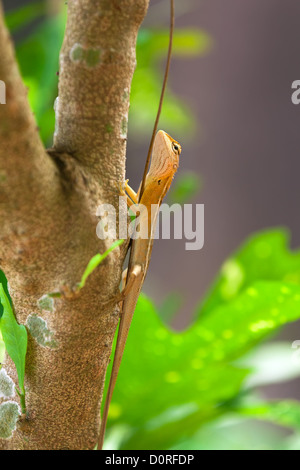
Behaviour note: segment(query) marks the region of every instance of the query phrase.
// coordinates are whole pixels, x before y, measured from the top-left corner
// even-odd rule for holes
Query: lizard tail
[[[102,450],[103,446],[108,414],[109,409],[119,370],[127,337],[128,331],[124,332],[122,317],[121,318],[118,332],[117,341],[113,363],[109,384],[104,406],[103,413],[102,417],[97,449]]]
[[[107,421],[109,408],[116,380],[117,379],[113,380],[114,374],[113,376],[114,370],[114,364],[113,366],[112,373],[107,394],[105,403],[102,417],[101,422],[100,432],[99,434],[98,441],[97,450],[102,450],[104,442],[104,439]]]
[[[142,275],[141,267],[140,265],[136,265],[129,274],[126,286],[123,291],[127,292],[127,290],[131,291],[125,299],[124,299],[118,333],[116,346],[110,380],[102,417],[97,449],[102,450],[108,415],[109,408],[121,363],[126,342],[128,335],[131,322],[134,312],[140,290],[140,279]]]

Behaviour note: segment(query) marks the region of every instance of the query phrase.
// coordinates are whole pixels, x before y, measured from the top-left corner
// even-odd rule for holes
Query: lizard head
[[[171,137],[164,131],[160,130],[156,135],[153,148],[151,163],[149,171],[148,176],[151,180],[162,179],[173,177],[177,170],[179,165],[179,156],[181,152],[181,148],[180,144]]]

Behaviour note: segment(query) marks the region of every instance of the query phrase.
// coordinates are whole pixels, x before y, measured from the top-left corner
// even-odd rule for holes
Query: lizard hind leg
[[[117,296],[112,301],[116,304],[120,302],[123,302],[126,296],[131,289],[135,282],[136,278],[140,276],[142,269],[141,265],[135,265],[131,271],[129,277],[128,274],[128,268],[125,269],[122,274],[121,285],[121,290]]]
[[[123,281],[123,276],[126,270],[126,283],[120,294],[122,297],[122,299],[124,299],[135,283],[136,279],[140,276],[142,272],[142,266],[138,264],[133,267],[128,276],[127,270],[128,272],[128,269],[125,270],[122,275],[122,283]]]

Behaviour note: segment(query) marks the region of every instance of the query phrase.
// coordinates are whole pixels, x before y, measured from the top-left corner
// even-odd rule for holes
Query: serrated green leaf
[[[0,326],[1,332],[7,353],[11,358],[15,364],[18,375],[19,385],[22,394],[24,395],[25,391],[24,388],[25,360],[27,348],[27,332],[24,325],[19,325],[16,320],[14,314],[7,296],[1,283],[0,286],[0,300],[4,309],[3,315],[0,321]]]

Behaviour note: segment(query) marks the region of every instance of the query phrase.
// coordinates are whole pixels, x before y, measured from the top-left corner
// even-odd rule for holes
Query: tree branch
[[[69,3],[67,27],[60,59],[59,97],[56,106],[56,120],[57,124],[54,142],[55,150],[69,152],[85,166],[89,166],[89,172],[105,186],[114,187],[115,181],[124,178],[124,171],[130,86],[136,62],[135,51],[137,32],[148,6],[148,0],[124,0],[120,1],[102,0],[76,0]]]
[[[0,209],[1,226],[0,237],[1,242],[0,249],[0,262],[1,264],[5,237],[9,238],[13,232],[21,231],[22,221],[26,224],[30,223],[30,214],[24,214],[24,207],[37,207],[42,213],[48,209],[49,203],[48,199],[53,192],[55,180],[54,176],[56,169],[46,152],[40,139],[36,123],[27,99],[27,90],[22,81],[16,61],[13,46],[8,32],[4,23],[2,7],[0,3],[0,42],[1,46],[0,63],[0,78],[6,85],[6,104],[0,105]]]
[[[0,118],[1,122],[0,131],[0,139],[1,143],[0,152],[0,161],[1,165],[5,164],[8,153],[13,150],[17,159],[14,163],[16,164],[24,162],[24,154],[26,151],[26,156],[30,156],[32,168],[36,165],[39,165],[45,154],[34,118],[30,109],[27,98],[27,90],[22,81],[16,61],[13,47],[8,30],[5,26],[3,16],[3,10],[0,2],[0,42],[1,46],[0,63],[0,79],[6,84],[6,104],[0,106]]]

